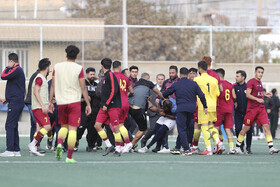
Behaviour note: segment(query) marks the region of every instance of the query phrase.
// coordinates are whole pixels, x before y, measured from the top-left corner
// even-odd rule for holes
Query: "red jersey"
[[[214,70],[210,69],[208,71],[207,69],[207,74],[217,79],[218,81],[218,85],[220,85],[221,81],[219,76]]]
[[[262,82],[256,79],[257,78],[254,78],[250,79],[247,83],[247,89],[251,89],[252,91],[251,90],[251,95],[260,99],[264,99],[264,95],[263,90]],[[264,104],[259,103],[256,101],[248,99],[248,100],[247,108],[250,109],[260,107],[264,107]]]
[[[131,86],[131,82],[129,81],[128,77],[126,77],[123,73],[119,72],[114,72],[115,75],[118,81],[120,87],[121,97],[122,106],[126,106],[129,105],[128,97],[127,95],[128,91],[128,87]]]
[[[225,80],[221,80],[221,83],[223,87],[223,91],[221,93],[220,91],[220,96],[218,98],[219,107],[219,111],[223,112],[224,113],[232,113],[233,111],[233,98],[232,94],[233,86],[232,84]]]

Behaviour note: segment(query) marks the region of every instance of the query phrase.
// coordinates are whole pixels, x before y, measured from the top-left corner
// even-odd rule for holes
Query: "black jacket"
[[[102,82],[101,93],[101,109],[104,105],[105,106],[109,109],[112,108],[121,108],[121,98],[119,84],[114,74],[109,70],[104,74],[104,78]]]
[[[40,71],[38,70],[34,73],[33,73],[29,80],[28,88],[26,97],[25,102],[26,105],[30,105],[32,104],[31,101],[32,85],[35,78],[38,74]]]

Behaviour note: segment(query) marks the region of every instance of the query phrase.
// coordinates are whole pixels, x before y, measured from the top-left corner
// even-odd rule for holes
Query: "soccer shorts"
[[[122,105],[122,108],[120,110],[119,122],[122,123],[124,123],[126,120],[128,116],[129,110],[129,105]]]
[[[216,127],[220,127],[223,123],[224,127],[224,128],[231,129],[233,128],[233,114],[231,113],[224,113],[220,111],[217,114],[217,120],[214,126]]]
[[[108,124],[109,126],[108,122],[109,123],[114,126],[117,125],[119,125],[119,118],[120,112],[120,108],[111,108],[106,110],[108,111],[103,111],[101,107],[100,109],[97,116],[96,121],[96,122],[101,123]]]
[[[71,126],[79,126],[81,121],[81,102],[75,102],[77,103],[73,103],[64,105],[58,105],[58,123],[62,125],[67,124]]]
[[[248,109],[247,110],[246,114],[244,118],[243,124],[247,126],[252,126],[255,120],[259,126],[261,126],[265,124],[269,124],[269,121],[268,116],[264,107],[258,107],[260,108]]]
[[[40,127],[48,125],[50,125],[50,122],[48,114],[44,114],[41,108],[37,109],[32,110],[34,116],[36,120],[36,121]]]
[[[140,131],[146,131],[147,129],[147,123],[145,111],[144,109],[134,109],[130,107],[129,110],[129,112],[133,119],[134,119],[138,126]]]
[[[206,114],[205,115],[204,111],[198,111],[198,124],[208,124],[210,122],[215,122],[217,121],[216,112],[209,112]]]
[[[167,126],[169,130],[172,130],[174,128],[176,124],[176,120],[171,119],[166,117],[161,116],[157,121],[156,123],[158,123],[158,124]]]

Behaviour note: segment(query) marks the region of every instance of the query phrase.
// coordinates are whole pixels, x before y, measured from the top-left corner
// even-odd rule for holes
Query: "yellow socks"
[[[119,129],[120,132],[126,144],[130,143],[128,132],[126,128],[127,127],[121,126]]]
[[[210,138],[210,132],[208,130],[208,126],[201,126],[201,130],[203,134],[203,138],[205,143],[206,149],[209,151],[211,151],[211,144],[210,140],[211,136]]]
[[[103,128],[102,130],[98,132],[98,133],[101,138],[102,139],[103,139],[106,144],[107,147],[111,147],[112,145],[109,140],[105,131],[104,130]]]
[[[59,131],[58,134],[58,144],[63,144],[64,141],[67,135],[68,131],[68,129],[67,128],[62,126]]]

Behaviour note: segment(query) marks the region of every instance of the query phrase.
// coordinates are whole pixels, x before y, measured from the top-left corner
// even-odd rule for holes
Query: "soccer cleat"
[[[51,139],[48,138],[47,141],[46,149],[51,150],[52,148],[52,144],[53,138]]]
[[[182,152],[182,155],[186,155],[187,156],[192,155],[191,151],[189,150],[184,150],[186,151]]]
[[[122,151],[122,153],[129,153],[129,152],[132,148],[132,143],[129,143],[125,145]]]
[[[120,157],[121,156],[120,152],[116,151],[115,151],[112,156],[116,157]]]
[[[206,148],[205,151],[204,151],[200,153],[197,154],[201,155],[213,155],[213,152],[212,151],[208,151]]]
[[[144,153],[148,152],[148,148],[145,146],[145,147],[138,149],[138,153]]]
[[[271,155],[275,153],[278,153],[280,150],[277,149],[273,147],[272,146],[269,150],[269,152]]]
[[[14,154],[15,157],[21,157],[21,155],[20,151],[15,151]]]
[[[198,154],[200,151],[200,149],[198,148],[191,148],[191,153],[194,154]]]
[[[0,157],[14,157],[14,155],[15,157],[14,152],[10,151],[6,151],[2,153],[1,152]]]
[[[221,154],[225,151],[225,147],[224,147],[222,142],[219,142],[217,145],[217,149],[216,154]]]
[[[62,150],[62,145],[60,144],[58,144],[56,150],[56,158],[57,160],[61,160],[63,149]]]
[[[37,152],[38,152],[42,154],[46,153],[46,151],[39,146],[37,148]]]
[[[236,147],[235,149],[235,153],[240,154],[244,154],[242,151],[240,147]]]
[[[115,147],[113,146],[109,147],[108,147],[102,155],[105,156],[109,154],[111,152],[115,150]]]
[[[170,153],[170,149],[166,149],[165,146],[163,149],[157,152],[158,153],[163,154]]]
[[[30,156],[45,156],[45,154],[42,154],[38,152],[31,152],[30,150]]]
[[[65,163],[69,164],[73,164],[78,163],[72,158],[73,159],[66,158]]]
[[[170,152],[171,154],[176,155],[180,155],[181,153],[179,149],[173,148]]]

